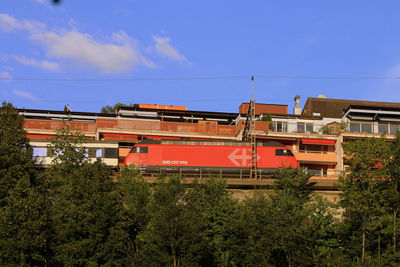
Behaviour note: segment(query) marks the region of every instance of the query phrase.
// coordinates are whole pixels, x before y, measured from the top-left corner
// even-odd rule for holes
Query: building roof
[[[335,99],[321,98],[308,98],[302,112],[302,115],[309,116],[317,115],[322,117],[331,118],[342,118],[344,111],[348,109],[350,105],[351,106],[376,107],[374,108],[400,108],[400,103],[386,102],[367,101],[353,100]]]

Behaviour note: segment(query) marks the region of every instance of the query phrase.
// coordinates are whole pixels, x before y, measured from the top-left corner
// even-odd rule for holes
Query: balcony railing
[[[307,173],[312,175],[314,177],[339,177],[344,172],[335,170],[319,169],[309,169],[308,168]]]

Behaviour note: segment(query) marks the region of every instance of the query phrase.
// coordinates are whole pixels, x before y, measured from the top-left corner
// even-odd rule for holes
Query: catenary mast
[[[250,103],[250,118],[251,116],[250,125],[249,136],[251,147],[251,158],[250,175],[250,179],[257,179],[257,146],[256,142],[255,125],[255,110],[254,89],[254,76],[251,77],[252,83],[252,97]]]

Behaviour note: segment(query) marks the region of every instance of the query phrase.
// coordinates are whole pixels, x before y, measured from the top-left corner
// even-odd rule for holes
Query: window
[[[400,126],[399,124],[385,123],[381,123],[383,124],[378,124],[378,131],[379,133],[396,134],[398,130],[399,132],[400,130]]]
[[[306,133],[313,133],[313,124],[311,123],[306,123]]]
[[[304,133],[305,131],[305,124],[303,123],[297,123],[297,132],[300,133]]]
[[[361,127],[360,123],[350,123],[350,132],[359,132],[361,131]]]
[[[359,132],[368,133],[372,133],[372,123],[365,123],[355,122],[351,122],[350,125],[350,132]]]
[[[118,153],[118,149],[116,148],[105,148],[105,150],[104,157],[107,158],[117,158],[119,157]]]
[[[299,122],[297,124],[297,132],[302,133],[313,133],[313,123],[309,123]]]
[[[272,122],[273,127],[273,131],[276,132],[287,132],[287,122],[277,121],[273,121],[275,122]]]
[[[98,158],[102,158],[103,156],[103,149],[101,148],[96,148],[95,153],[95,157]]]
[[[370,124],[361,124],[361,131],[365,133],[372,133],[372,125]]]
[[[148,147],[135,147],[129,152],[132,153],[148,153]]]
[[[276,149],[276,156],[293,156],[292,152],[288,149]]]
[[[79,151],[83,152],[84,156],[84,157],[88,158],[88,148],[81,148],[81,150]]]
[[[78,147],[74,149],[76,150],[75,151],[79,153],[83,153],[84,157],[86,157],[86,159],[89,155],[89,149],[87,148],[80,147],[80,148]],[[62,153],[63,154],[58,154],[60,155],[64,154]]]
[[[326,145],[322,145],[304,144],[300,144],[300,150],[301,152],[310,153],[327,153],[328,151],[328,147],[330,147]],[[334,148],[332,145],[331,147],[334,149]]]
[[[378,133],[388,133],[388,125],[386,124],[379,124],[378,127]]]
[[[91,147],[93,148],[89,148],[88,152],[89,158],[103,158],[103,148],[95,148]]]
[[[400,130],[400,125],[395,125],[391,124],[390,127],[390,134],[396,134],[398,130],[399,132]]]
[[[47,147],[33,147],[33,156],[42,157],[46,157],[47,155]]]

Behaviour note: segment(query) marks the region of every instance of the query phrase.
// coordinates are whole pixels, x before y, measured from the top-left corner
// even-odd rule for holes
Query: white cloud
[[[35,101],[36,101],[40,100],[38,99],[31,94],[27,92],[18,90],[13,90],[14,95],[28,99]]]
[[[18,20],[15,18],[7,14],[1,13],[0,14],[0,28],[4,31],[8,32],[16,30],[26,30],[30,32],[31,33],[42,31],[44,31],[46,27],[45,24],[32,20],[31,21],[27,20]]]
[[[74,27],[72,30],[48,30],[45,24],[32,20],[19,20],[7,14],[0,14],[0,29],[7,32],[16,31],[27,31],[30,39],[44,47],[47,58],[57,59],[57,63],[50,60],[40,61],[23,57],[14,57],[14,59],[23,64],[33,66],[52,71],[59,71],[62,66],[72,66],[93,71],[104,73],[129,73],[131,70],[140,65],[150,68],[155,67],[155,64],[144,56],[134,40],[125,32],[121,31],[114,33],[107,39],[99,39],[87,33],[82,33]],[[180,53],[177,49],[171,46],[169,37],[152,36],[155,43],[155,47],[154,51],[159,55],[175,61],[189,63],[186,57]],[[39,2],[44,2],[44,0],[36,0]]]
[[[30,58],[27,58],[23,56],[10,56],[13,58],[18,62],[24,65],[36,67],[47,70],[56,72],[60,71],[60,67],[58,63],[54,62],[46,61],[47,60],[41,61]]]
[[[19,20],[7,14],[0,14],[0,29],[4,31],[12,31],[21,30],[28,31],[30,39],[44,46],[47,57],[54,58],[60,60],[59,64],[48,61],[39,61],[22,57],[14,58],[19,62],[26,65],[34,66],[53,71],[59,70],[62,63],[71,63],[75,66],[104,73],[128,73],[139,64],[150,68],[154,67],[154,63],[144,57],[138,48],[134,44],[134,40],[129,35],[122,31],[112,34],[108,41],[99,41],[89,34],[82,33],[77,30],[65,31],[52,31],[46,30],[46,25],[35,21]]]
[[[21,26],[20,22],[13,17],[7,14],[0,14],[0,29],[2,29],[4,31],[12,31],[16,29],[20,29],[21,27]]]
[[[13,76],[8,72],[3,71],[3,72],[0,73],[0,79],[5,80],[12,80],[13,78]]]
[[[53,32],[46,32],[32,35],[32,39],[42,44],[46,47],[47,55],[54,58],[67,60],[79,66],[82,66],[105,73],[127,73],[137,65],[143,65],[147,67],[154,67],[153,63],[144,58],[140,51],[134,47],[129,36],[123,32],[113,34],[114,43],[106,43],[95,40],[91,35],[81,33],[77,31],[71,31],[60,34]]]
[[[156,43],[155,45],[155,49],[158,54],[162,56],[176,61],[183,62],[188,62],[187,58],[179,53],[178,50],[173,47],[169,44],[171,38],[167,37],[160,37],[153,35],[153,39]]]

